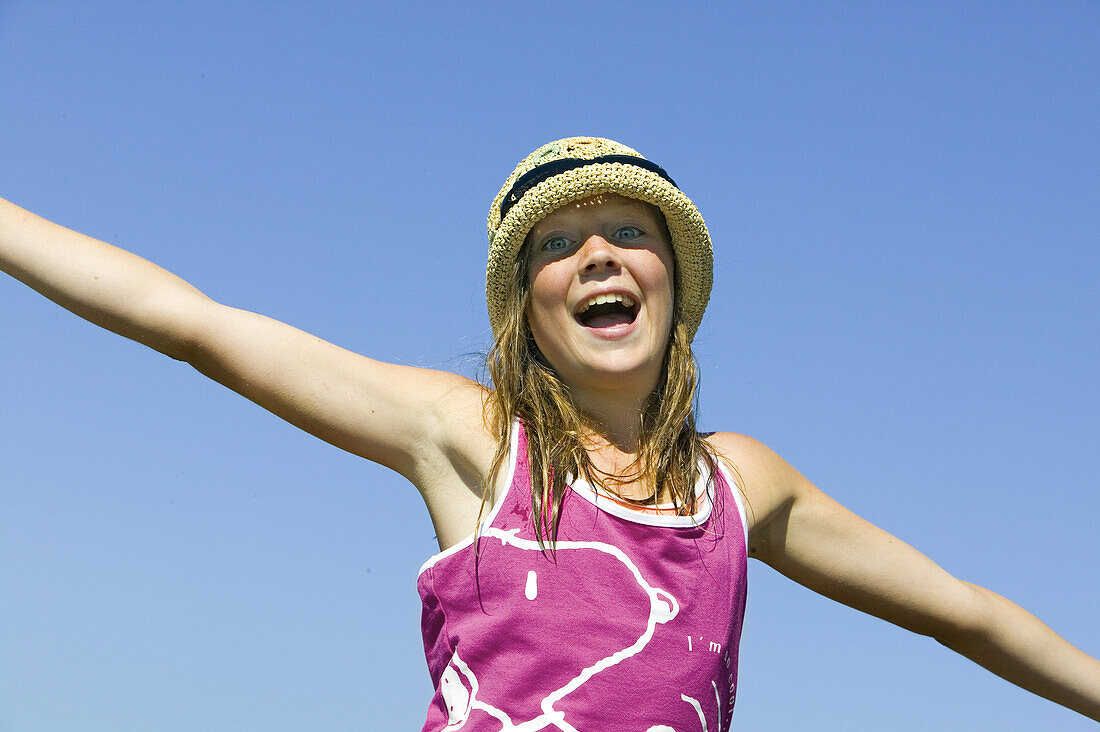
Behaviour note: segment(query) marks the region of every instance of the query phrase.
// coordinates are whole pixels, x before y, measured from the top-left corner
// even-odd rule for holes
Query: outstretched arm
[[[1071,645],[1025,609],[990,590],[956,579],[918,551],[852,513],[825,495],[769,448],[744,436],[723,434],[714,442],[737,463],[757,519],[750,530],[750,554],[805,586],[828,597],[916,632],[933,638],[1007,680],[1100,722],[1100,662]]]
[[[454,501],[470,503],[493,450],[482,421],[483,387],[456,375],[383,363],[349,352],[295,328],[257,314],[218,304],[178,277],[133,254],[42,219],[6,201],[0,200],[0,268],[83,318],[182,361],[323,440],[399,471],[422,489],[443,540]]]

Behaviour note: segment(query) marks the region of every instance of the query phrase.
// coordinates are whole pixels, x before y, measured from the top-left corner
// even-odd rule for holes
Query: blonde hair
[[[607,483],[620,484],[637,479],[653,487],[652,497],[634,502],[640,505],[655,504],[665,488],[681,514],[691,515],[697,511],[696,487],[702,461],[712,482],[716,466],[715,455],[695,427],[698,370],[690,345],[691,336],[676,310],[659,381],[640,412],[640,450],[628,475],[610,475],[595,467],[583,443],[594,425],[575,405],[569,389],[537,348],[526,318],[529,297],[527,244],[514,262],[501,323],[486,361],[491,385],[487,414],[498,445],[483,492],[483,510],[508,456],[512,418],[520,418],[525,426],[530,470],[534,528],[539,544],[556,540],[561,507],[569,476],[582,477],[590,483],[615,492]]]

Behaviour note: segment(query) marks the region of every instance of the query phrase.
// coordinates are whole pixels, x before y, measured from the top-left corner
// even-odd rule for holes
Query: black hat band
[[[607,155],[588,159],[564,158],[539,165],[518,178],[500,204],[501,220],[507,213],[528,191],[547,179],[571,170],[589,165],[603,163],[618,163],[631,165],[655,173],[675,187],[679,188],[662,167],[644,158],[628,155]]]

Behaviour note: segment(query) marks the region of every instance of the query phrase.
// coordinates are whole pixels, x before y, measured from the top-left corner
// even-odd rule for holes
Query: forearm
[[[50,222],[0,198],[0,269],[62,306],[95,324],[142,343],[176,358],[182,358],[186,342],[186,308],[200,306],[207,300],[199,291],[178,277],[136,255]]]
[[[1100,662],[1073,646],[1030,613],[1004,597],[976,585],[968,585],[974,592],[981,610],[978,627],[968,632],[937,639],[942,643],[1016,685],[1096,720],[1100,721]]]
[[[1027,611],[996,593],[954,578],[917,550],[843,508],[778,459],[761,450],[763,468],[770,470],[779,495],[789,497],[766,523],[755,525],[750,533],[751,551],[785,575],[826,596],[920,634],[930,636],[1016,685],[1100,721],[1100,663],[1068,643]],[[768,473],[744,458],[738,462],[749,486],[767,479]],[[767,505],[757,500],[762,515],[769,516]]]

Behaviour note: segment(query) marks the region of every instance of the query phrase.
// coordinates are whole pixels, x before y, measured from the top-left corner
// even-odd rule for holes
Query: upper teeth
[[[627,308],[634,308],[635,302],[630,296],[616,293],[617,294],[604,294],[598,295],[588,300],[579,312],[582,313],[594,306],[614,302],[618,302]]]

